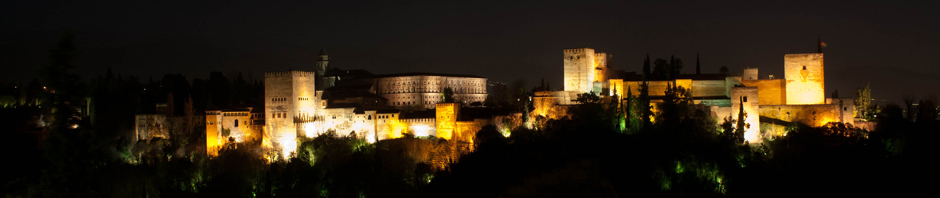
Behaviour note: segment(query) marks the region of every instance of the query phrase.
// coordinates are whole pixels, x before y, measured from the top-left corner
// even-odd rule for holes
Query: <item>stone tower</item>
[[[295,120],[304,117],[308,117],[315,114],[317,110],[318,99],[315,89],[315,77],[314,72],[306,71],[283,71],[279,72],[266,72],[264,81],[265,93],[265,125],[263,137],[263,146],[281,151],[284,158],[296,148],[296,139],[298,131]]]
[[[319,53],[319,57],[315,65],[315,71],[314,71],[317,81],[316,86],[317,84],[316,90],[323,90],[327,88],[328,83],[324,82],[325,78],[324,77],[326,73],[329,69],[329,57],[324,47],[320,49],[322,50]]]
[[[786,104],[790,105],[803,104],[825,104],[824,79],[824,59],[823,53],[806,53],[804,54],[785,54],[785,61],[786,97]]]
[[[460,115],[460,103],[436,103],[436,120],[435,118],[436,125],[436,137],[450,140],[453,136],[455,131],[457,131],[457,116]]]
[[[591,82],[606,82],[609,78],[608,73],[610,70],[610,65],[607,64],[612,60],[612,55],[607,55],[609,54],[601,52],[599,53],[595,53],[594,62],[594,80]]]
[[[595,67],[595,54],[593,49],[589,48],[580,48],[576,49],[564,49],[564,91],[574,91],[582,93],[591,92],[595,75],[594,69]]]

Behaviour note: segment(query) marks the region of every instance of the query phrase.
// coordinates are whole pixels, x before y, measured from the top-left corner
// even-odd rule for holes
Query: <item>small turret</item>
[[[325,83],[326,79],[324,77],[326,73],[329,69],[329,57],[324,47],[320,49],[322,50],[319,53],[319,58],[316,62],[315,66],[315,70],[314,72],[317,80],[316,87],[317,90],[322,90],[328,88],[327,86],[331,83]]]
[[[326,48],[321,48],[321,51],[319,53],[319,57],[320,57],[319,61],[328,61],[328,55],[325,49]]]

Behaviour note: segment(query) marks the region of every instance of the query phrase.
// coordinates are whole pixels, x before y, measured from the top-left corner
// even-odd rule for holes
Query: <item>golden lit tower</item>
[[[310,117],[316,114],[318,101],[315,89],[315,77],[314,72],[304,71],[283,71],[279,72],[266,72],[264,81],[265,91],[265,126],[263,140],[263,146],[281,151],[282,157],[287,158],[287,155],[296,149],[296,139],[298,131],[295,121]]]
[[[785,54],[785,61],[786,97],[786,103],[791,105],[798,104],[825,104],[824,79],[824,59],[823,53],[806,53],[804,54]]]
[[[595,54],[593,49],[589,48],[580,48],[576,49],[564,49],[564,91],[574,91],[583,93],[592,91],[595,74],[594,70],[595,66]]]
[[[436,114],[437,118],[435,119],[436,123],[436,137],[450,140],[453,136],[457,128],[457,116],[461,114],[459,114],[460,108],[460,104],[456,103],[436,103]]]

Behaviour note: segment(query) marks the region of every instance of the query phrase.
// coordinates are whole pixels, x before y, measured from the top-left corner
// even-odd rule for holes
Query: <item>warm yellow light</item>
[[[314,133],[317,129],[316,124],[315,124],[312,122],[307,122],[302,125],[306,137],[310,138],[314,137]]]
[[[388,130],[390,131],[386,131],[387,137],[390,139],[398,138],[402,137],[402,133],[400,132],[404,129],[407,129],[407,125],[404,123],[400,122],[396,119],[393,119],[389,121],[389,125]]]
[[[750,143],[759,143],[760,141],[760,135],[758,131],[748,129],[750,130],[746,131],[744,135],[746,140]]]
[[[414,132],[414,135],[417,136],[430,136],[428,135],[432,133],[431,127],[423,125],[417,125],[415,126],[411,126],[411,128]]]
[[[282,149],[281,147],[282,153],[282,158],[285,159],[289,159],[291,155],[296,149],[297,146],[295,138],[288,136],[283,136],[279,139]]]

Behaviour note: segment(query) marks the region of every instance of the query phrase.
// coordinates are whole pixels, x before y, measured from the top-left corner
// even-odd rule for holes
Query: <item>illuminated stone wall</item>
[[[407,133],[408,125],[400,121],[400,113],[376,113],[377,120],[376,121],[376,127],[378,134],[378,140],[382,140],[389,139],[399,138],[403,137],[403,133]]]
[[[456,128],[452,137],[453,140],[460,141],[468,142],[473,145],[473,140],[475,137],[476,133],[480,131],[482,127],[490,123],[490,121],[486,119],[475,119],[472,121],[458,121],[456,124]]]
[[[214,111],[206,111],[206,131],[205,129],[206,137],[206,143],[207,155],[211,157],[219,155],[217,154],[223,143],[222,139],[220,139],[222,126],[221,119],[221,111],[216,110]]]
[[[374,80],[373,92],[389,100],[388,105],[401,109],[412,108],[418,108],[429,109],[434,108],[437,103],[443,102],[443,90],[450,87],[454,92],[454,97],[456,101],[464,104],[469,104],[475,102],[484,102],[487,96],[486,89],[486,78],[474,77],[439,76],[429,75],[410,75],[408,76],[401,76],[381,77]]]
[[[317,112],[317,117],[316,121],[304,123],[303,127],[298,130],[303,130],[302,136],[313,138],[330,130],[334,130],[339,135],[349,135],[350,132],[356,130],[357,126],[354,126],[363,114],[355,114],[355,107],[346,107],[342,108],[325,108]]]
[[[206,146],[208,156],[216,156],[220,148],[231,138],[237,143],[252,142],[261,141],[263,130],[256,125],[253,125],[251,109],[245,110],[212,110],[206,111]],[[229,134],[224,134],[227,129]]]
[[[169,128],[166,115],[164,114],[139,114],[135,116],[135,136],[136,140],[147,140],[158,137],[166,139],[169,138]]]
[[[824,79],[824,74],[823,53],[807,53],[805,54],[785,54],[785,61],[786,97],[786,104],[825,104]]]
[[[540,116],[550,119],[560,119],[568,116],[567,112],[569,105],[575,104],[573,100],[577,99],[577,92],[571,91],[538,91],[533,98],[533,105],[534,109],[532,114],[530,114],[532,118]]]
[[[757,87],[760,91],[759,90],[760,105],[779,105],[786,104],[786,96],[787,92],[786,85],[786,80],[782,79],[761,79],[759,80],[745,80],[742,82],[745,86],[752,87]]]
[[[744,71],[744,73],[742,77],[742,80],[746,81],[751,80],[757,80],[759,79],[758,68],[745,68]]]
[[[759,110],[760,108],[759,102],[758,87],[732,87],[731,108],[731,114],[729,116],[733,119],[737,119],[742,105],[746,115],[744,123],[747,124],[744,136],[750,143],[762,143],[762,138],[760,132],[760,116],[762,115]],[[735,124],[735,128],[740,127]],[[725,115],[720,117],[726,117]]]
[[[692,93],[693,97],[705,97],[724,96],[728,96],[726,89],[726,84],[725,80],[692,80],[692,88],[693,86]]]
[[[677,79],[672,81],[648,81],[649,87],[649,95],[654,97],[657,96],[664,96],[665,92],[669,85],[674,84],[685,88],[692,93],[693,97],[706,97],[729,96],[730,90],[729,84],[724,80],[701,80],[681,79]],[[624,81],[622,85],[627,87],[621,92],[625,93],[627,92],[626,88],[629,88],[634,97],[638,96],[640,92],[639,88],[642,82],[643,81]]]
[[[235,142],[255,141],[260,140],[261,137],[260,134],[256,134],[252,131],[249,123],[251,114],[250,115],[250,111],[222,111],[221,120],[221,126],[222,130],[228,129],[230,132],[229,136],[225,137],[221,136],[219,138],[226,142],[229,137],[234,138]]]
[[[610,70],[608,63],[608,53],[598,52],[600,53],[594,53],[594,77],[592,82],[605,82],[609,79],[608,74]]]
[[[437,135],[437,128],[436,130],[437,119],[433,118],[410,118],[408,119],[400,119],[400,122],[403,123],[406,128],[407,133],[411,134],[415,136],[423,137],[424,136]]]
[[[446,139],[451,139],[456,129],[457,117],[459,114],[460,107],[459,104],[451,103],[438,103],[436,106],[436,137]]]
[[[826,104],[835,105],[840,109],[841,109],[839,114],[841,118],[840,122],[843,122],[849,124],[854,124],[854,112],[856,108],[854,98],[826,98]]]
[[[593,49],[589,48],[581,48],[577,49],[564,49],[564,91],[574,91],[582,93],[586,93],[592,91],[592,84],[594,81],[595,74],[594,69],[595,65],[595,54]]]
[[[263,144],[265,147],[272,148],[281,152],[282,157],[286,158],[292,151],[296,149],[296,140],[298,133],[296,120],[305,117],[309,117],[316,114],[319,103],[318,97],[315,90],[315,77],[314,72],[304,71],[282,71],[280,72],[269,72],[265,73],[265,125],[263,137]]]
[[[797,122],[815,127],[822,126],[830,122],[839,122],[842,115],[840,109],[842,108],[838,105],[822,104],[817,104],[813,105],[764,105],[760,107],[760,115],[765,117],[788,122]],[[774,121],[766,121],[771,123]],[[782,125],[778,123],[772,123],[775,124]]]
[[[608,84],[610,85],[608,96],[618,95],[621,98],[626,98],[625,93],[626,93],[624,87],[624,81],[621,79],[610,79]]]

